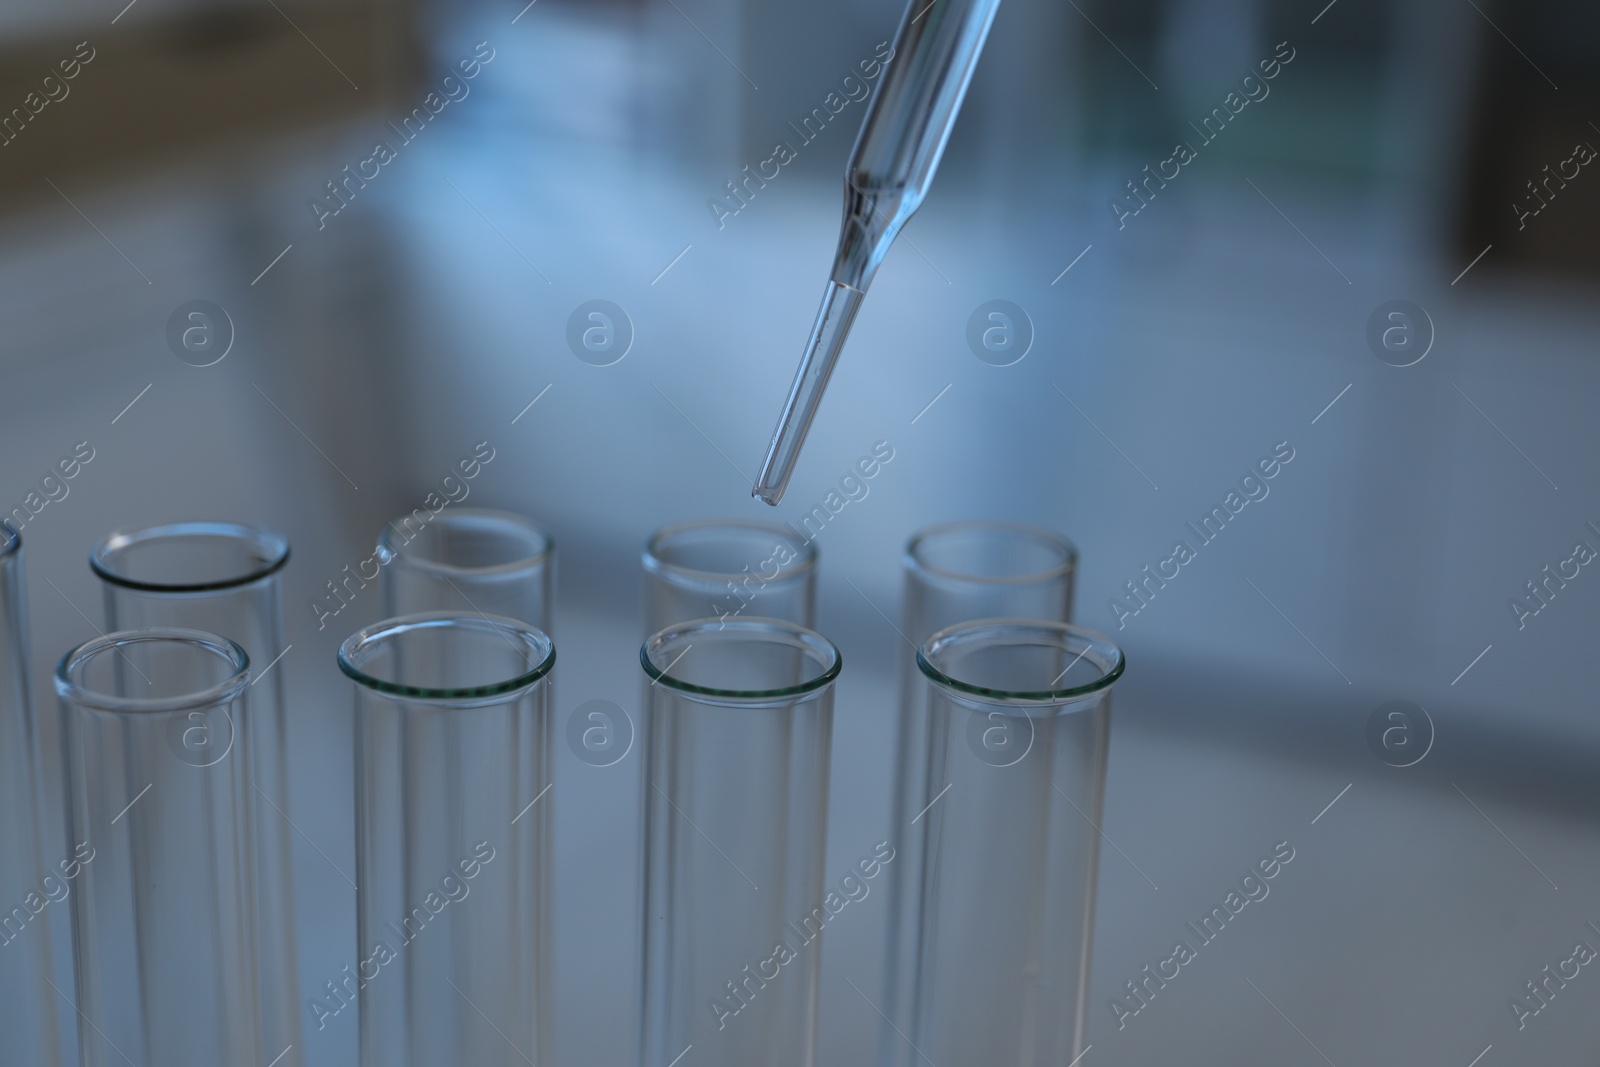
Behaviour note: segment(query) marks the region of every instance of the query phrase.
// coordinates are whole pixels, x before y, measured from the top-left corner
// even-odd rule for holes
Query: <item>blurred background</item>
[[[895,457],[821,533],[821,627],[845,653],[835,732],[829,869],[842,869],[887,836],[901,547],[916,527],[989,515],[1060,529],[1082,550],[1077,619],[1122,644],[1131,666],[1117,687],[1086,1063],[1592,1064],[1600,1041],[1600,978],[1580,977],[1521,1029],[1508,1001],[1600,924],[1600,727],[1595,723],[1600,576],[1544,582],[1583,543],[1600,550],[1598,282],[1600,9],[1571,0],[1294,0],[1006,0],[931,195],[881,270],[777,518],[798,522],[877,441]],[[865,108],[827,103],[898,25],[896,0],[779,5],[711,0],[57,0],[0,7],[0,503],[13,515],[59,459],[87,441],[94,453],[63,498],[24,511],[36,696],[49,719],[49,671],[101,616],[86,552],[109,529],[210,517],[282,528],[295,546],[286,575],[298,888],[307,997],[354,959],[349,685],[333,663],[338,642],[379,615],[376,588],[322,620],[312,603],[481,441],[495,449],[470,501],[527,512],[554,529],[560,551],[556,713],[602,698],[638,713],[639,549],[654,526],[700,515],[772,516],[748,491],[813,317],[836,238],[844,165]],[[634,1038],[638,756],[596,769],[560,749],[556,771],[559,1061],[624,1065]],[[875,989],[884,897],[850,911],[825,947],[819,1063],[868,1063],[876,1036]],[[1297,849],[1270,898],[1122,1029],[1108,1003],[1280,840]],[[569,345],[569,319],[592,299],[617,305],[621,358],[600,367]],[[1276,447],[1294,457],[1208,545],[1189,531]],[[1408,768],[1367,738],[1375,710],[1399,699],[1432,746]],[[1010,301],[1021,359],[1004,366],[968,342],[970,320],[991,300]],[[316,1030],[307,1011],[311,1063],[354,1063],[354,1014]],[[196,299],[222,308],[205,360],[169,338]],[[1182,539],[1199,550],[1174,579],[1130,592]],[[781,141],[796,150],[775,179],[746,181]],[[1175,143],[1194,152],[1171,178]]]

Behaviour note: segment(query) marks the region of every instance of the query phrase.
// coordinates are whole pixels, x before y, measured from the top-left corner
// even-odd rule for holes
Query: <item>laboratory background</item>
[[[906,9],[894,0],[59,0],[0,11],[0,507],[21,534],[44,860],[68,854],[55,669],[63,654],[107,629],[89,551],[112,531],[205,520],[278,530],[293,547],[281,574],[286,780],[273,805],[288,827],[303,1063],[357,1064],[358,1014],[328,993],[357,958],[355,687],[335,660],[341,641],[385,617],[378,583],[360,581],[385,522],[439,502],[531,516],[556,542],[548,781],[551,1063],[639,1063],[642,798],[647,794],[642,547],[662,525],[711,517],[791,524],[817,551],[815,625],[843,654],[826,757],[825,882],[905,835],[894,797],[903,662],[904,545],[916,530],[955,520],[996,520],[1056,531],[1078,549],[1072,620],[1120,648],[1098,836],[1080,1064],[1585,1065],[1600,1053],[1600,655],[1599,300],[1600,9],[1571,0],[1004,0],[928,196],[877,271],[782,500],[773,508],[750,495],[833,262],[848,158]],[[815,1063],[880,1064],[890,890],[881,881],[832,917],[816,951]],[[49,938],[66,1062],[77,1063],[71,905],[51,904],[26,936]],[[585,754],[570,721],[601,701],[634,744],[610,761]],[[1197,935],[1242,877],[1253,888],[1215,936]],[[1030,812],[994,809],[995,833],[1026,832]],[[964,930],[1006,920],[979,895]],[[987,869],[998,903],[1026,870]]]

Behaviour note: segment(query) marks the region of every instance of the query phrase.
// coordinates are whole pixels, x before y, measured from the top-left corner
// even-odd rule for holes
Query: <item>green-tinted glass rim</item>
[[[752,617],[725,620],[710,617],[674,624],[655,634],[640,647],[641,665],[654,684],[691,695],[741,702],[758,703],[784,700],[824,690],[838,677],[842,668],[842,655],[836,645],[817,632],[784,620]],[[728,633],[729,631],[762,636],[770,639],[779,636],[815,655],[824,666],[816,676],[798,685],[761,690],[741,690],[702,686],[672,677],[670,671],[676,660],[662,668],[653,663],[651,649],[687,635],[704,632]]]
[[[933,682],[962,694],[993,700],[1033,704],[1056,704],[1080,699],[1108,689],[1123,675],[1126,665],[1125,655],[1117,645],[1098,633],[1067,624],[1023,618],[1001,618],[966,622],[949,627],[932,635],[917,650],[917,664],[923,675]],[[1089,684],[1035,691],[1011,691],[975,685],[950,676],[933,665],[927,657],[926,650],[952,639],[972,637],[980,632],[1000,633],[1006,630],[1052,635],[1070,650],[1078,650],[1080,658],[1086,658],[1091,651],[1099,650],[1105,662],[1091,660],[1101,671],[1101,675]]]
[[[513,693],[532,685],[548,675],[555,664],[556,652],[553,640],[536,628],[506,617],[489,615],[465,615],[449,612],[432,612],[392,618],[357,631],[342,643],[337,654],[338,665],[345,675],[364,687],[389,695],[420,700],[444,702],[474,701]],[[491,629],[506,640],[513,634],[534,650],[543,648],[544,654],[533,668],[510,679],[476,686],[452,687],[424,687],[398,683],[375,677],[356,665],[355,658],[364,648],[403,635],[419,627],[460,626],[472,629]]]
[[[92,570],[102,579],[117,586],[144,592],[165,593],[195,593],[219,591],[248,585],[274,574],[285,566],[290,556],[290,546],[286,537],[274,531],[242,524],[204,521],[167,524],[135,530],[114,532],[92,550],[89,559]],[[124,549],[155,540],[185,537],[207,537],[245,542],[257,549],[261,561],[259,566],[238,575],[213,581],[192,583],[144,581],[119,573],[111,561],[114,554]]]

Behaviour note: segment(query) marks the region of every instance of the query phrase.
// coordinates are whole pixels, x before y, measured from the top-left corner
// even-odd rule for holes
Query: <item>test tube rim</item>
[[[754,707],[793,703],[795,699],[823,692],[837,679],[842,669],[842,654],[834,643],[816,631],[786,620],[753,616],[736,619],[702,618],[675,623],[659,631],[644,642],[640,650],[640,662],[652,685],[659,683],[666,688],[689,696],[742,707]],[[794,643],[819,656],[825,665],[816,676],[798,685],[762,690],[736,690],[696,685],[671,676],[671,663],[665,670],[656,666],[651,655],[652,649],[680,636],[711,630],[721,633],[757,633],[766,635],[785,634]]]
[[[0,560],[13,556],[20,551],[22,540],[21,533],[6,520],[0,520],[0,532],[5,538],[4,543],[0,545]]]
[[[793,529],[778,523],[746,518],[705,518],[666,524],[655,530],[647,541],[643,556],[643,566],[648,573],[663,573],[694,582],[717,583],[736,576],[738,572],[706,571],[670,562],[661,556],[660,549],[668,539],[689,532],[734,527],[749,530],[757,530],[775,535],[785,543],[797,548],[797,559],[781,566],[769,579],[763,573],[763,580],[768,584],[802,576],[817,569],[820,554],[813,541],[798,537]]]
[[[357,684],[391,698],[461,707],[503,702],[503,698],[529,689],[547,676],[555,665],[556,651],[552,638],[538,628],[505,616],[439,611],[413,614],[390,618],[357,630],[342,642],[337,653],[337,662],[342,672]],[[454,687],[424,687],[397,683],[374,677],[357,665],[354,658],[364,647],[419,627],[461,625],[476,629],[491,628],[504,639],[510,634],[522,638],[541,653],[538,663],[530,670],[505,681],[476,686]]]
[[[1125,671],[1126,659],[1121,648],[1104,635],[1072,624],[1027,618],[992,618],[962,622],[937,631],[918,647],[916,658],[919,669],[928,680],[963,696],[989,703],[1022,707],[1034,707],[1072,702],[1109,690]],[[1062,688],[1036,691],[1010,691],[975,685],[950,676],[933,665],[928,658],[928,650],[952,640],[970,639],[979,632],[999,633],[1006,630],[1052,634],[1072,649],[1070,642],[1076,640],[1085,654],[1094,649],[1101,649],[1106,663],[1089,660],[1101,669],[1101,675],[1091,683]]]
[[[1043,583],[1075,573],[1079,560],[1078,549],[1071,540],[1051,530],[1029,524],[983,519],[948,521],[926,527],[913,534],[906,544],[904,562],[905,568],[946,581],[975,585],[1019,585]],[[933,538],[962,531],[1002,532],[1023,535],[1062,553],[1063,561],[1055,566],[1024,574],[1008,575],[980,575],[955,571],[932,564],[923,553],[924,544]]]
[[[91,569],[102,579],[114,585],[142,592],[162,594],[190,594],[221,591],[250,585],[273,575],[285,566],[291,554],[290,543],[285,535],[266,528],[237,523],[202,520],[170,523],[130,530],[113,531],[91,550],[89,558]],[[153,582],[133,578],[114,569],[111,560],[112,554],[137,545],[161,539],[195,536],[230,538],[248,542],[258,549],[262,564],[245,573],[224,579],[201,582]]]
[[[54,677],[57,697],[76,706],[114,714],[161,714],[211,707],[231,703],[241,695],[249,682],[250,658],[239,644],[226,637],[205,631],[174,627],[153,627],[116,631],[82,642],[65,653],[58,663]],[[191,693],[168,697],[144,699],[118,697],[95,690],[73,680],[72,669],[91,656],[111,651],[120,652],[122,645],[142,643],[150,641],[169,641],[199,646],[227,658],[234,669],[230,676],[217,684]]]
[[[550,560],[556,551],[556,541],[550,530],[524,515],[503,509],[475,508],[454,508],[435,517],[432,523],[444,523],[462,519],[498,522],[519,528],[519,532],[532,534],[543,546],[538,552],[506,563],[480,567],[469,567],[442,561],[406,551],[404,546],[397,547],[391,542],[396,520],[387,522],[380,532],[377,547],[383,564],[401,558],[417,569],[441,574],[482,577],[513,575],[534,570]]]

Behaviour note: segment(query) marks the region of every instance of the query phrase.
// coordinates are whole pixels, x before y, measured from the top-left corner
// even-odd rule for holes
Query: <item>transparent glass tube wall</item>
[[[833,683],[841,666],[837,649],[820,635],[794,624],[770,619],[701,620],[669,627],[645,642],[641,656],[652,694],[646,722],[644,958],[640,1066],[668,1067],[687,1053],[700,1067],[810,1067],[814,1059],[820,935],[831,914],[824,906],[824,856]]]
[[[548,634],[552,633],[556,569],[555,544],[551,534],[531,520],[510,512],[472,508],[447,509],[419,529],[406,517],[387,524],[379,538],[378,557],[382,567],[385,617],[390,618],[422,612],[445,611],[504,616],[520,620]]]
[[[1058,534],[1031,526],[983,520],[947,523],[924,529],[909,539],[903,558],[902,634],[919,645],[938,630],[963,622],[994,617],[1018,617],[1070,623],[1077,564],[1076,547]],[[909,977],[916,969],[915,944],[920,885],[915,873],[922,868],[921,841],[912,822],[927,802],[932,745],[925,708],[925,686],[912,649],[904,649],[900,659],[900,682],[890,840],[901,856],[887,871],[893,906],[887,924],[886,971],[881,1005],[887,1018],[881,1029],[881,1063],[895,1067],[911,1067],[916,1054],[905,1047],[903,1036],[911,1009]],[[1004,737],[994,733],[989,740],[1000,744]]]
[[[929,637],[919,654],[930,743],[921,817],[913,828],[921,866],[908,872],[919,886],[907,984],[910,1015],[886,1062],[1031,1067],[1074,1063],[1081,1053],[1112,684],[1123,673],[1123,655],[1109,640],[1061,623],[1003,618],[962,624]]]
[[[71,891],[71,880],[64,877],[71,860],[44,846],[39,751],[27,667],[27,623],[20,534],[0,522],[0,1041],[15,1062],[55,1067],[62,1062],[57,1026],[59,998],[47,982],[54,981],[51,929]]]
[[[300,1067],[304,1054],[301,1024],[305,1007],[298,994],[291,810],[287,766],[286,652],[280,574],[291,553],[287,538],[273,531],[230,523],[188,522],[112,534],[91,552],[90,565],[103,582],[106,629],[112,631],[148,627],[183,627],[221,635],[243,646],[253,665],[249,747],[252,775],[248,791],[253,807],[256,932],[264,1064],[283,1053],[277,1067]],[[229,739],[192,728],[181,733],[190,760],[203,763]]]
[[[724,629],[749,619],[772,618],[801,627],[814,627],[818,554],[814,545],[791,528],[777,523],[737,519],[701,519],[666,525],[653,532],[642,554],[644,637],[649,638],[695,620],[714,619],[714,629]],[[646,671],[641,679],[640,724],[642,750],[646,753],[638,789],[642,827],[639,878],[655,908],[673,888],[660,862],[669,860],[689,871],[688,861],[658,836],[673,829],[662,814],[671,810],[661,791],[691,772],[696,757],[683,749],[699,724],[720,715],[735,721],[736,713],[712,707],[697,714],[689,698],[672,698],[660,714],[654,712],[664,698],[661,685],[652,678],[647,655]],[[664,959],[669,931],[647,923],[636,932],[643,941],[635,948],[657,971],[646,983],[645,1023],[638,1034],[645,1050],[638,1063],[664,1067],[689,1041],[661,1057],[661,1044],[675,1040],[671,1014],[688,1004],[668,1003],[663,983],[695,964],[685,947],[673,943],[673,959]],[[791,729],[810,729],[793,722],[793,717],[764,710],[754,713],[765,718],[739,722],[741,732],[754,732],[764,767],[775,766],[779,755],[766,746],[782,743],[778,736]],[[786,981],[804,986],[806,979],[791,972]],[[741,1027],[747,1035],[762,1028],[749,1026],[748,1012]],[[714,792],[724,787],[712,779],[706,783]],[[727,759],[741,759],[730,745]],[[670,665],[669,658],[655,665],[662,671]],[[699,1021],[685,1018],[680,1026]],[[726,995],[719,983],[714,992]]]
[[[917,533],[908,542],[903,560],[905,578],[903,616],[908,638],[919,644],[934,632],[959,622],[998,617],[1033,618],[1070,623],[1077,565],[1077,551],[1070,541],[1050,531],[1023,525],[991,521],[964,521],[931,527]],[[914,657],[908,657],[908,679],[917,679]]]
[[[215,635],[181,628],[115,632],[79,646],[62,659],[55,679],[63,720],[73,862],[77,865],[71,896],[76,967],[76,1003],[82,1067],[161,1067],[168,1064],[263,1064],[286,1051],[282,1046],[263,1054],[258,967],[255,951],[249,756],[248,657],[236,643]],[[185,740],[195,730],[218,740],[214,748],[192,749]]]
[[[556,655],[548,635],[507,617],[430,613],[390,620],[354,633],[340,648],[339,666],[356,684],[356,811],[358,960],[327,991],[342,1003],[359,1004],[362,1067],[435,1067],[442,1064],[508,1067],[550,1063],[549,866],[549,745],[548,677]]]
[[[813,544],[785,525],[742,520],[702,520],[662,526],[648,541],[643,557],[645,576],[645,632],[648,636],[674,623],[709,617],[721,619],[759,617],[783,619],[808,628],[815,624],[817,550]]]

